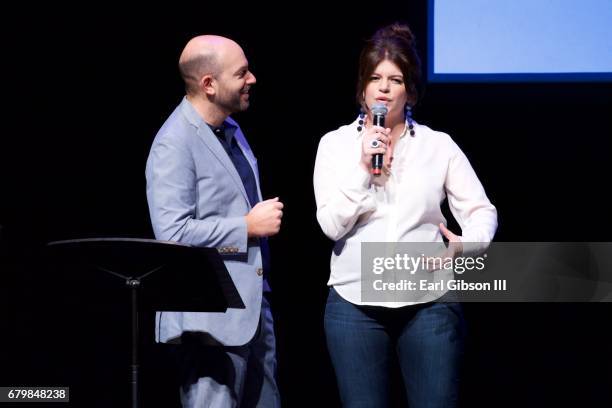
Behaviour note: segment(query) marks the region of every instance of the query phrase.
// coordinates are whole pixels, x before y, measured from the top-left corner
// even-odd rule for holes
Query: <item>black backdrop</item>
[[[4,107],[0,172],[0,239],[3,318],[0,385],[70,385],[73,406],[124,406],[128,396],[128,338],[127,297],[121,291],[111,294],[99,287],[77,287],[77,281],[59,286],[39,250],[45,242],[61,239],[105,236],[152,237],[145,197],[144,166],[152,138],[184,93],[175,63],[185,42],[195,34],[215,33],[231,37],[243,46],[257,79],[250,110],[236,116],[259,159],[264,197],[279,196],[286,206],[282,232],[271,240],[274,269],[273,283],[280,384],[285,406],[339,406],[335,382],[325,346],[322,325],[331,244],[317,226],[311,176],[319,137],[354,118],[357,112],[354,95],[358,53],[363,42],[377,27],[397,20],[411,24],[426,65],[426,2],[385,2],[367,6],[354,4],[342,10],[331,10],[329,5],[205,4],[150,6],[137,10],[102,3],[68,8],[28,6],[4,15]],[[607,241],[612,222],[608,203],[612,93],[611,83],[556,83],[464,84],[430,84],[414,115],[417,121],[449,133],[467,154],[499,213],[498,241]],[[465,308],[470,330],[462,397],[462,406],[609,406],[611,399],[610,304],[468,304]],[[177,395],[159,350],[151,346],[153,325],[151,313],[143,315],[143,396],[149,404],[171,406]]]

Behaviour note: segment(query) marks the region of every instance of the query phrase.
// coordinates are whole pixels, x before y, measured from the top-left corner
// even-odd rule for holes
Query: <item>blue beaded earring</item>
[[[365,115],[365,110],[364,112],[363,107],[360,107],[359,114],[359,119],[358,124],[359,124],[357,128],[358,132],[361,132],[363,128]]]
[[[414,123],[412,119],[412,110],[411,106],[407,104],[405,107],[405,116],[408,127],[411,137],[414,137],[415,133],[414,128]]]

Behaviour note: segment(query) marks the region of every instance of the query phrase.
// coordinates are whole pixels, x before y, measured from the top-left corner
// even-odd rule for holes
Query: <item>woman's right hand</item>
[[[373,126],[366,129],[362,139],[362,148],[361,161],[360,163],[367,172],[370,172],[372,167],[372,158],[374,154],[381,154],[385,155],[390,147],[390,139],[389,135],[391,130],[390,128],[383,128],[379,126]],[[379,146],[375,148],[371,146],[371,142],[378,139]]]

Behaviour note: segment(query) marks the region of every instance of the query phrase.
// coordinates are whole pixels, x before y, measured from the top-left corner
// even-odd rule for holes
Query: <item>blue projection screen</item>
[[[490,81],[612,81],[612,0],[429,0],[428,79],[433,82]]]

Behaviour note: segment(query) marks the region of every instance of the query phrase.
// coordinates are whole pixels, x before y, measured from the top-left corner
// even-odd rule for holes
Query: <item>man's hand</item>
[[[282,210],[284,206],[277,196],[275,198],[259,202],[253,207],[245,217],[246,219],[248,237],[265,237],[274,235],[279,232],[281,224],[281,219],[283,214]]]

